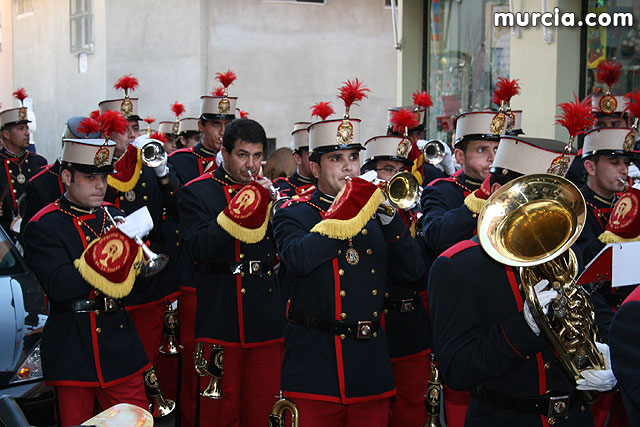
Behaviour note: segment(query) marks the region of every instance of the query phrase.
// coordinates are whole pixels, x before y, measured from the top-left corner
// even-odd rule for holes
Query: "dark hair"
[[[248,143],[261,144],[265,147],[267,140],[264,128],[256,121],[251,119],[240,118],[234,120],[226,126],[223,138],[222,144],[228,153],[232,152],[236,145],[236,141],[241,140]]]

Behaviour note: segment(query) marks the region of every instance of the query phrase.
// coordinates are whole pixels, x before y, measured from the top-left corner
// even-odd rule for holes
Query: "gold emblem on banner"
[[[353,141],[353,127],[352,123],[348,120],[344,119],[340,125],[337,130],[336,139],[338,144],[342,145],[351,144]]]
[[[599,107],[602,112],[606,114],[610,114],[616,111],[617,105],[618,103],[615,97],[607,93],[607,94],[602,97],[599,102]]]

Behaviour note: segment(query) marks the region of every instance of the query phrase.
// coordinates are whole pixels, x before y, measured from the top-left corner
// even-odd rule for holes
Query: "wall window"
[[[70,0],[70,53],[91,53],[93,49],[93,25],[92,0]]]
[[[509,77],[510,29],[494,28],[491,21],[494,12],[509,12],[507,0],[456,1],[430,0],[429,5],[428,26],[425,30],[424,44],[428,46],[427,65],[427,91],[432,97],[434,105],[429,109],[428,138],[437,138],[447,142],[452,142],[455,134],[454,119],[460,112],[498,108],[489,101],[498,76]]]

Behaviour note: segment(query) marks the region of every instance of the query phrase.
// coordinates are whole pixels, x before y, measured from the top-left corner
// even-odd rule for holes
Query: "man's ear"
[[[454,151],[454,156],[457,164],[461,166],[464,166],[465,159],[465,155],[463,151],[460,149],[456,148]]]
[[[68,169],[63,169],[61,172],[61,178],[65,186],[69,186],[71,182],[72,176],[72,174],[70,170]]]
[[[320,175],[320,171],[321,169],[319,164],[315,162],[311,161],[310,164],[311,171],[314,177],[314,178],[318,179]]]
[[[596,174],[596,163],[592,160],[588,159],[584,161],[584,167],[586,171],[589,176],[595,176]]]

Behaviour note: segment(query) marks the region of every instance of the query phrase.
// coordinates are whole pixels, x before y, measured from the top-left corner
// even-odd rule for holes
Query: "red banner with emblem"
[[[218,224],[228,233],[236,239],[244,243],[252,244],[261,241],[265,236],[270,216],[271,204],[270,194],[268,190],[255,182],[250,182],[242,188],[231,200],[228,206],[218,215],[217,220]]]

